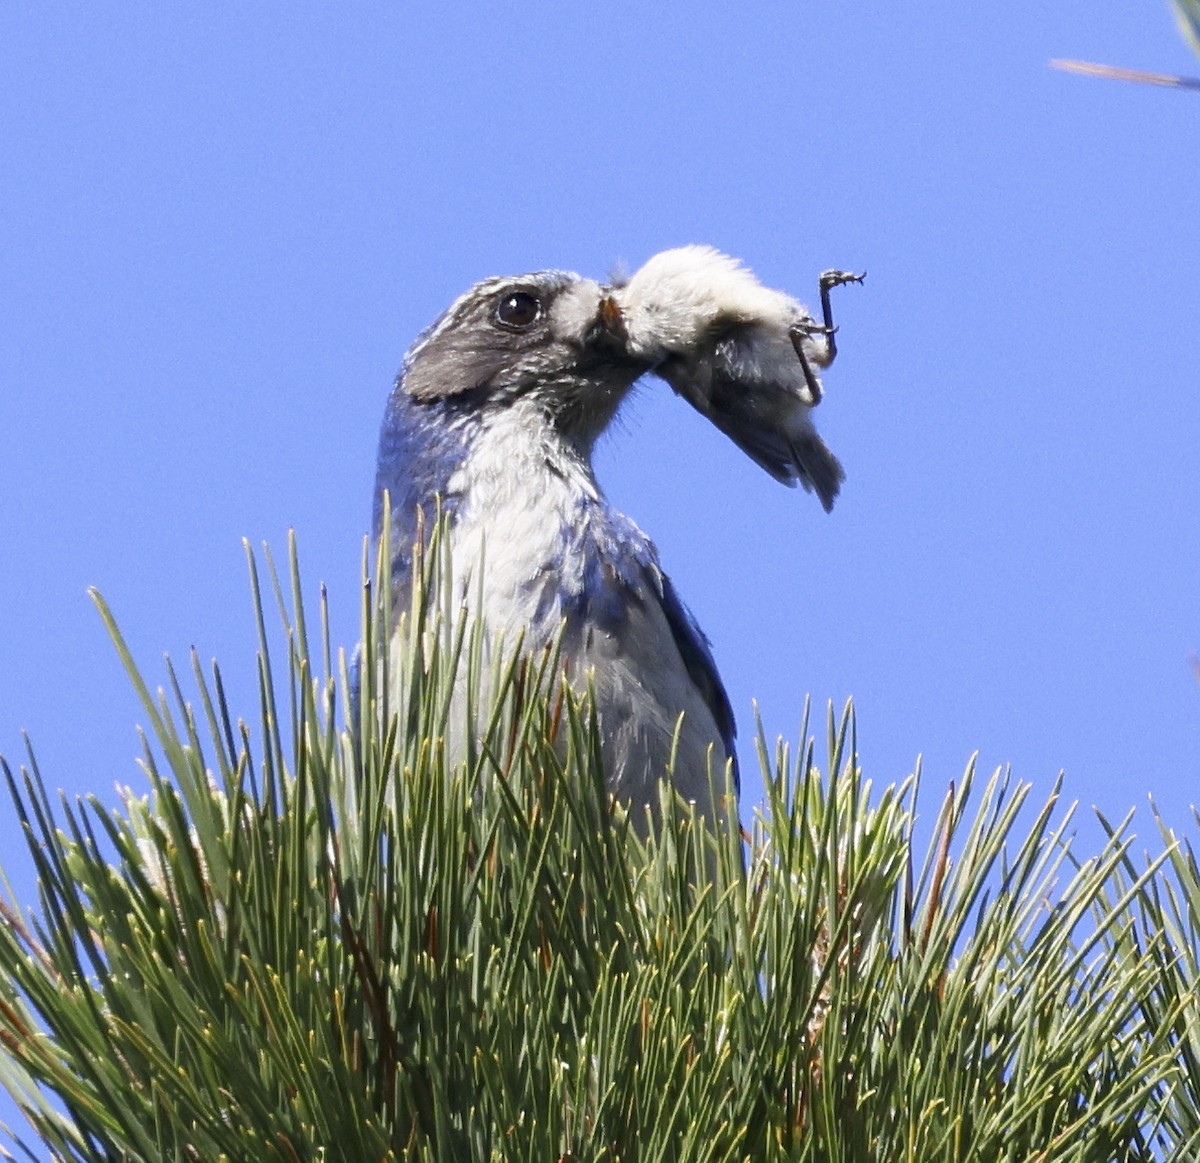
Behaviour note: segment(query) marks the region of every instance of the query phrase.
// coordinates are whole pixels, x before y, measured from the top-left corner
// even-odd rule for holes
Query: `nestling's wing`
[[[815,491],[825,511],[830,511],[845,475],[841,464],[817,433],[808,417],[810,406],[795,395],[790,386],[761,381],[746,382],[727,375],[710,361],[696,362],[675,358],[664,361],[654,371],[776,480],[793,488],[798,481],[806,490]]]

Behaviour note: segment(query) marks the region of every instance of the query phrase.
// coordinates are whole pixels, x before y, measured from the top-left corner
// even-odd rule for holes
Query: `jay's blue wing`
[[[740,776],[735,748],[736,728],[733,710],[717,669],[708,640],[689,611],[680,599],[670,579],[661,573],[663,610],[677,648],[689,676],[711,712],[720,732],[725,751],[732,761],[732,777],[735,790],[740,792]]]

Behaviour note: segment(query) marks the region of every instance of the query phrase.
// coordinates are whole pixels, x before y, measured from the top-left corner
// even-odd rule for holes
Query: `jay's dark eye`
[[[517,331],[524,330],[533,325],[541,317],[542,305],[538,298],[526,291],[514,291],[505,294],[500,300],[495,310],[495,320],[500,326]]]

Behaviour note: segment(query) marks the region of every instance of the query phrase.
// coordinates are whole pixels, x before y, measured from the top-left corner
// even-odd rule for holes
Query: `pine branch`
[[[456,613],[437,534],[423,554],[394,647],[386,560],[365,579],[361,652],[334,665],[323,596],[314,654],[294,549],[285,579],[264,559],[282,619],[286,670],[267,626],[257,559],[249,558],[259,629],[259,707],[253,732],[230,714],[220,677],[193,664],[195,706],[172,669],[164,693],[142,679],[105,604],[96,599],[147,715],[146,794],[127,791],[115,812],[95,801],[51,803],[34,761],[4,774],[39,876],[40,903],[0,909],[0,1077],[33,1127],[19,1148],[67,1160],[788,1160],[1151,1159],[1156,1146],[1194,1141],[1200,1036],[1194,1015],[1200,882],[1194,861],[1171,849],[1172,889],[1158,864],[1135,870],[1123,827],[1090,859],[1075,858],[1057,792],[1034,810],[1028,791],[997,772],[978,790],[973,769],[948,793],[927,851],[916,842],[917,780],[876,793],[858,770],[854,715],[829,716],[824,771],[804,730],[799,751],[758,738],[768,796],[744,843],[736,819],[713,826],[664,793],[656,817],[644,824],[608,801],[592,702],[559,682],[556,656],[490,648]],[[457,718],[455,690],[471,692],[472,714]]]

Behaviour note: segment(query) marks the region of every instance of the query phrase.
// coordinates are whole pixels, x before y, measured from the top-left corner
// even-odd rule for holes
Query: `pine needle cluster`
[[[145,708],[144,795],[128,791],[119,807],[49,798],[32,753],[19,772],[2,768],[39,878],[37,907],[0,902],[0,1077],[29,1122],[7,1136],[23,1157],[78,1161],[516,1160],[711,1163],[736,1160],[898,1161],[1186,1159],[1199,1145],[1200,1023],[1196,1003],[1200,874],[1189,849],[1164,829],[1165,855],[1143,866],[1131,853],[1127,820],[1094,857],[1077,857],[1057,790],[1039,807],[1008,777],[967,775],[945,796],[926,845],[917,841],[917,779],[877,794],[858,769],[853,714],[831,715],[821,764],[805,729],[798,750],[758,742],[768,800],[750,824],[699,818],[669,795],[643,820],[609,802],[591,700],[560,683],[554,653],[492,652],[449,604],[435,536],[401,620],[403,648],[392,647],[387,569],[364,587],[362,652],[334,661],[324,604],[313,651],[294,551],[284,585],[266,557],[284,629],[286,676],[279,682],[254,555],[249,557],[258,627],[259,704],[252,729],[229,709],[220,674],[193,663],[194,699],[168,664],[167,690],[150,691],[102,600],[96,599]]]

